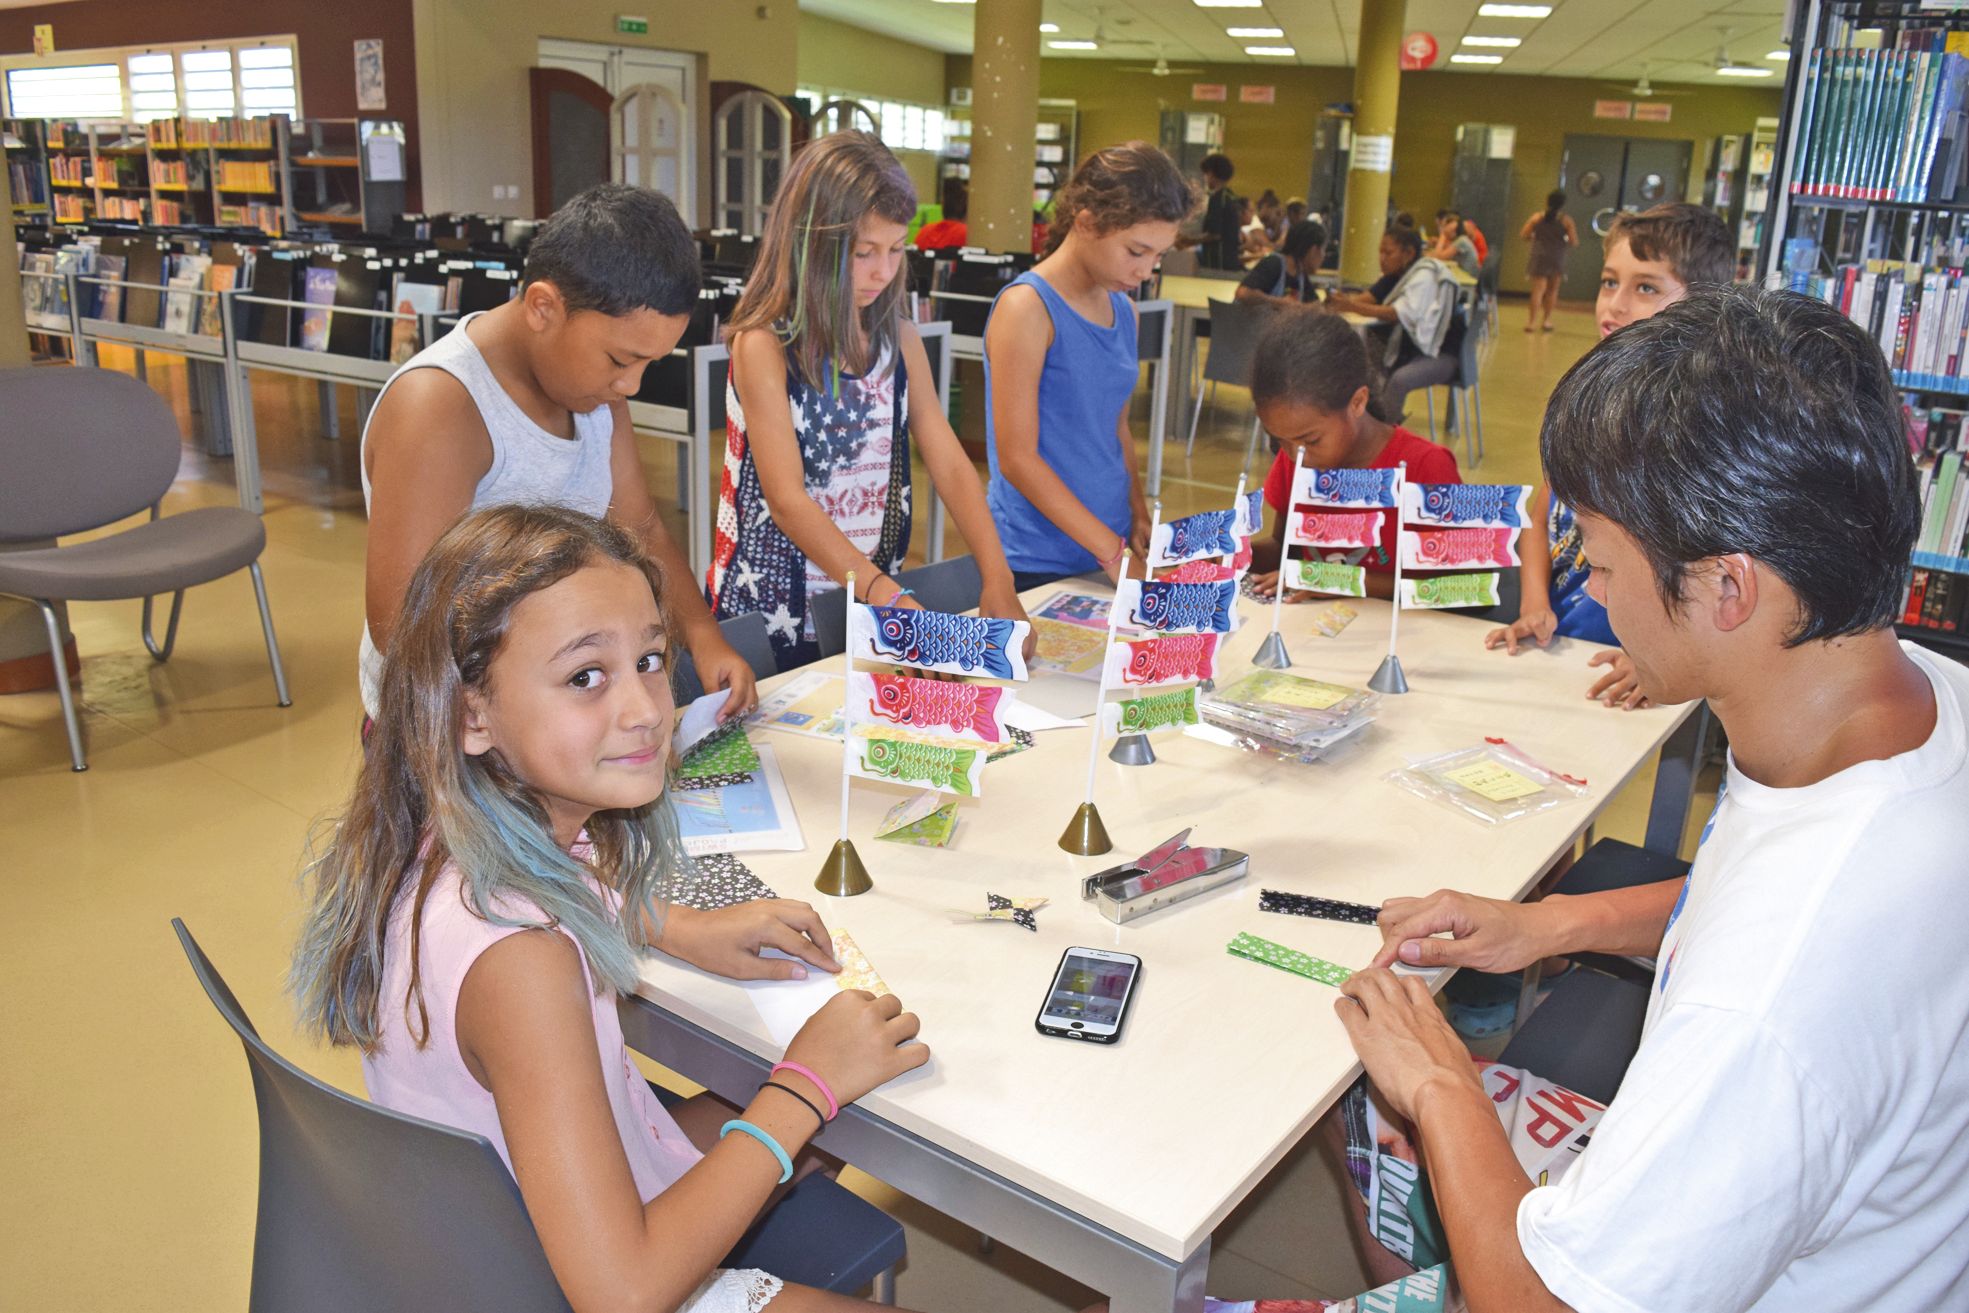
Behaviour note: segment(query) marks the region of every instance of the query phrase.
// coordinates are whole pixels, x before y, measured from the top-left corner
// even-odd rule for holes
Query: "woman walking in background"
[[[1520,237],[1532,243],[1528,271],[1530,285],[1529,317],[1524,332],[1553,331],[1551,316],[1556,307],[1559,286],[1564,276],[1568,252],[1579,242],[1572,218],[1562,212],[1566,197],[1565,191],[1556,189],[1548,194],[1545,211],[1530,217],[1521,231]]]

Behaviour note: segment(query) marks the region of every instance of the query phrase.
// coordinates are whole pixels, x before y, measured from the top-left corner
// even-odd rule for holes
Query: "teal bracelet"
[[[781,1166],[782,1172],[778,1183],[783,1184],[790,1180],[793,1174],[793,1164],[785,1149],[767,1132],[747,1121],[740,1119],[734,1119],[724,1124],[720,1131],[720,1140],[735,1130],[749,1135],[768,1149]]]

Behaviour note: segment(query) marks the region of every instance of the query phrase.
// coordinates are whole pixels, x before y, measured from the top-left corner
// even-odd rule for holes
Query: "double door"
[[[1597,296],[1601,258],[1601,241],[1619,213],[1685,200],[1693,153],[1692,141],[1567,134],[1560,182],[1567,196],[1566,213],[1573,217],[1580,243],[1569,259],[1561,290],[1562,299],[1591,301]]]

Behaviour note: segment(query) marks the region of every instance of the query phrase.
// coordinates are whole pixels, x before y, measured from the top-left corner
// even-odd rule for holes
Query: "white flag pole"
[[[1406,461],[1398,463],[1394,485],[1395,516],[1396,524],[1393,583],[1388,653],[1368,682],[1369,689],[1388,694],[1407,693],[1409,689],[1396,649],[1401,602],[1402,562],[1402,536],[1404,529]]]
[[[872,888],[872,882],[849,837],[849,811],[854,745],[854,722],[850,711],[854,650],[851,641],[843,645],[844,683],[841,719],[843,743],[840,820],[840,837],[832,848],[814,884],[821,892],[836,896],[853,896]],[[852,634],[855,599],[855,575],[852,570],[846,573],[844,615],[847,630]]]
[[[1295,451],[1291,482],[1287,490],[1281,524],[1280,552],[1270,631],[1251,660],[1255,666],[1271,669],[1287,669],[1293,664],[1280,632],[1282,607],[1288,579],[1288,569],[1291,553],[1291,521],[1296,505],[1297,487],[1303,461],[1304,447],[1297,447]]]

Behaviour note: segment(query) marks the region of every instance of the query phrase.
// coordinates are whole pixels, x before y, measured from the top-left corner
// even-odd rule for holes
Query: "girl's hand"
[[[1030,664],[1036,653],[1038,632],[1029,625],[1029,617],[1008,578],[1002,585],[985,587],[981,595],[979,609],[980,615],[1028,623],[1028,631],[1022,648],[1024,660]]]
[[[1526,611],[1511,625],[1491,630],[1486,636],[1484,642],[1487,650],[1503,646],[1509,655],[1517,655],[1520,643],[1533,642],[1541,648],[1549,646],[1556,629],[1557,616],[1549,607],[1534,611]]]
[[[830,952],[831,936],[812,906],[795,900],[764,898],[708,912],[672,905],[666,918],[661,938],[654,946],[665,953],[710,972],[733,979],[803,979],[808,973],[802,962],[832,974],[841,968]],[[760,950],[768,946],[798,961],[762,957]]]
[[[756,679],[750,665],[718,632],[714,626],[692,648],[692,656],[702,684],[708,692],[728,688],[732,691],[719,713],[720,723],[749,712],[756,704]]]
[[[1253,573],[1249,577],[1251,591],[1258,596],[1269,599],[1276,595],[1279,585],[1279,572],[1275,570],[1270,572]],[[1320,595],[1311,592],[1288,588],[1284,604],[1298,604],[1314,600]]]
[[[916,1015],[905,1012],[894,994],[877,998],[864,990],[846,990],[834,996],[802,1026],[787,1048],[785,1060],[811,1068],[825,1080],[843,1107],[892,1079],[929,1061],[928,1046],[913,1041],[921,1028]]]
[[[1596,653],[1589,661],[1589,666],[1608,666],[1610,670],[1589,689],[1586,696],[1600,701],[1610,708],[1617,707],[1627,710],[1641,709],[1654,705],[1640,689],[1638,675],[1631,660],[1622,650],[1612,649]]]

